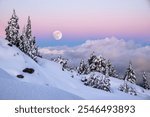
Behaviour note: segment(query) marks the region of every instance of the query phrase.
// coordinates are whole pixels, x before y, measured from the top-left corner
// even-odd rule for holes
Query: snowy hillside
[[[43,99],[50,100],[48,99],[53,100],[66,99],[83,99],[81,98],[76,96],[70,93],[64,91],[60,89],[55,88],[50,86],[48,87],[43,85],[39,85],[30,83],[22,82],[14,78],[4,71],[0,69],[0,78],[1,86],[0,90],[1,94],[0,95],[0,99],[22,99],[26,100],[30,99],[36,99],[40,100]]]
[[[150,99],[150,91],[145,90],[137,85],[131,84],[136,90],[137,92],[137,96],[133,96],[125,93],[118,90],[119,86],[125,81],[114,78],[110,78],[111,86],[111,93],[102,90],[89,87],[84,85],[81,81],[82,75],[77,75],[76,71],[72,72],[65,70],[63,72],[61,64],[56,63],[45,59],[39,58],[37,59],[38,63],[38,64],[14,46],[9,46],[7,41],[3,40],[5,39],[0,39],[0,93],[0,99],[92,99],[96,100],[101,99]],[[22,71],[26,68],[31,68],[35,71],[34,72],[30,74]],[[15,76],[19,75],[23,76],[23,78],[19,78]],[[98,73],[98,74],[102,76],[102,74]],[[71,77],[74,76],[73,78]]]

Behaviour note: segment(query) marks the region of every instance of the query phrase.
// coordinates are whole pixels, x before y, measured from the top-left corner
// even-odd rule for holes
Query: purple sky
[[[69,45],[69,43],[73,41],[76,45],[83,41],[83,40],[96,39],[104,37],[116,36],[117,37],[127,39],[132,39],[136,41],[149,42],[150,38],[150,4],[149,0],[0,0],[0,36],[5,38],[5,28],[9,19],[10,19],[13,9],[15,9],[18,17],[19,17],[19,22],[21,29],[26,24],[28,15],[31,16],[33,32],[39,42],[41,42],[44,40],[51,40],[52,42],[51,44],[56,42],[52,36],[52,31],[59,30],[63,33],[63,37],[61,41],[56,43],[63,43],[65,45]]]

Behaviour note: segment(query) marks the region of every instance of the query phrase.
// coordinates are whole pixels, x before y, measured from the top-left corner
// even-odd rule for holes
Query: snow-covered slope
[[[1,84],[0,89],[0,99],[17,99],[21,100],[22,99],[26,100],[31,99],[29,100],[33,99],[40,100],[44,99],[48,100],[50,99],[57,100],[61,99],[65,100],[69,99],[73,99],[77,100],[78,99],[83,99],[79,97],[67,92],[60,89],[48,86],[40,85],[29,83],[23,82],[17,79],[15,79],[7,73],[1,69],[0,70],[0,80]]]
[[[118,88],[123,82],[124,81],[113,78],[109,78],[111,79],[111,87],[112,93],[107,92],[102,90],[96,89],[83,85],[84,84],[80,81],[82,76],[78,76],[75,72],[72,73],[68,71],[62,71],[62,68],[60,64],[45,59],[39,58],[38,59],[38,64],[35,62],[33,60],[23,53],[17,48],[15,46],[11,47],[7,45],[7,41],[6,41],[2,39],[0,41],[0,94],[0,99],[150,99],[150,91],[145,91],[143,92],[144,89],[138,86],[134,85],[134,86],[138,92],[138,96],[132,96],[128,94],[118,91]],[[36,71],[32,74],[24,73],[22,70],[26,68],[32,68]],[[25,77],[22,79],[17,78],[16,76],[21,74]],[[74,78],[70,77],[74,74]],[[98,74],[101,75],[103,74]]]

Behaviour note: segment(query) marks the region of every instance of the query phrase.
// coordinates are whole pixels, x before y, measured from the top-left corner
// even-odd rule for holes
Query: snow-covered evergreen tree
[[[102,90],[108,91],[111,92],[110,85],[111,87],[110,80],[109,78],[105,76],[102,81],[102,86],[100,85]]]
[[[97,58],[94,52],[90,55],[90,59],[89,57],[88,62],[90,70],[91,71],[96,71],[95,59]]]
[[[144,71],[143,74],[143,85],[144,89],[148,89],[149,90],[150,89],[150,85],[148,83],[147,77]]]
[[[130,61],[129,66],[130,67],[128,67],[124,77],[125,82],[126,81],[130,81],[128,82],[135,83],[136,82],[136,78],[135,73],[132,66],[132,63]]]
[[[97,57],[94,52],[93,52],[88,60],[89,68],[91,72],[93,71],[100,72],[104,74],[105,74],[106,60],[102,57],[101,56]]]
[[[109,76],[113,77],[118,78],[118,74],[115,68],[112,66],[111,69],[110,73],[109,71]]]
[[[104,58],[102,58],[101,63],[101,73],[105,74],[106,68],[106,59]]]
[[[36,61],[36,58],[40,56],[39,51],[38,53],[38,48],[36,44],[35,37],[32,36],[31,23],[30,17],[28,17],[28,20],[26,28],[26,34],[25,32],[26,36],[26,40],[25,45],[26,43],[25,47],[26,45],[26,54],[28,54],[32,59]]]
[[[86,78],[85,82],[86,81],[84,84],[84,85],[89,86],[91,86],[91,88],[94,84],[95,74],[91,74],[93,75],[90,75],[90,77]]]
[[[84,82],[84,85],[99,89],[104,90],[110,92],[111,92],[110,87],[111,83],[110,85],[110,79],[106,77],[102,76],[101,77],[98,75],[92,74],[92,76],[91,74],[89,78],[84,78],[83,77],[82,82]]]
[[[5,30],[6,32],[6,38],[4,38],[10,42],[10,44],[17,46],[18,48],[20,43],[19,33],[19,29],[18,18],[15,12],[15,10],[13,10],[12,18],[11,16],[9,23],[8,21],[8,25]]]
[[[105,60],[102,56],[99,56],[95,58],[94,62],[96,69],[95,71],[105,74],[106,61]]]
[[[33,45],[32,42],[33,44],[33,40],[31,28],[31,21],[29,16],[28,18],[26,28],[26,33],[25,31],[26,37],[26,45],[27,43],[26,47],[27,49],[26,53],[32,58],[33,58],[33,56],[31,52],[32,50],[31,49]]]
[[[77,67],[77,72],[80,74],[88,74],[89,71],[87,70],[89,70],[87,65],[84,61],[83,58],[80,63],[79,67]]]
[[[105,68],[105,77],[108,78],[109,76],[109,71],[110,69],[109,66],[110,68],[109,64],[110,66],[109,62],[110,61],[108,61]]]
[[[68,63],[68,59],[61,57],[63,56],[59,56],[56,58],[50,59],[53,61],[58,63],[62,65],[62,68],[63,72],[65,68],[67,70],[70,71],[74,69],[72,68],[67,65]]]
[[[108,72],[109,76],[113,77],[118,78],[118,75],[115,69],[112,65],[111,61],[109,59],[107,62],[108,68]]]
[[[51,58],[51,61],[57,62],[57,64],[59,60],[57,60],[61,58],[61,56],[56,57],[58,58]]]
[[[135,89],[135,88],[132,87],[128,85],[126,81],[125,80],[123,85],[120,85],[119,90],[123,92],[127,93],[131,95],[137,95],[137,93]]]
[[[88,60],[89,65],[92,64],[93,60],[97,57],[96,56],[94,52],[90,55],[90,58]]]
[[[118,78],[118,75],[115,69],[112,65],[110,60],[106,61],[106,59],[101,56],[99,56],[97,57],[94,52],[90,55],[90,58],[88,59],[89,69],[90,72],[99,72],[105,75],[106,73],[106,67],[109,67],[107,68],[108,76],[110,76]]]
[[[30,42],[31,48],[30,52],[31,50],[31,58],[35,59],[34,60],[38,59],[36,58],[39,57],[38,46],[36,44],[35,38],[34,36]]]
[[[23,29],[22,33],[20,37],[20,40],[19,49],[25,53],[27,52],[27,51],[26,44],[27,46],[26,42],[27,42],[26,36],[25,32],[26,34],[26,30],[24,26]]]
[[[96,71],[99,72],[103,73],[102,72],[103,70],[102,66],[102,62],[103,58],[100,56],[96,57],[96,58],[94,62],[96,67]]]
[[[67,63],[68,63],[68,59],[64,59],[62,62],[62,70],[65,71],[63,70],[68,68]]]

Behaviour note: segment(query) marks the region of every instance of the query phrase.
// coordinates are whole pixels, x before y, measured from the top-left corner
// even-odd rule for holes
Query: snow
[[[129,83],[131,85],[137,90],[138,94],[137,96],[133,96],[125,93],[118,90],[119,86],[125,81],[110,77],[111,89],[111,93],[98,89],[92,88],[88,86],[83,85],[83,82],[81,82],[82,75],[77,75],[76,71],[72,72],[72,73],[66,70],[64,71],[62,70],[62,66],[58,63],[53,62],[42,58],[38,58],[38,64],[29,57],[23,53],[17,48],[15,46],[11,47],[7,45],[8,42],[3,39],[0,39],[0,93],[0,99],[51,99],[49,100],[58,99],[77,99],[98,100],[103,99],[108,100],[112,99],[115,100],[134,99],[132,100],[146,99],[150,99],[150,91],[144,90],[143,88],[133,84]],[[32,68],[36,71],[32,74],[28,74],[21,71],[26,68]],[[25,77],[22,79],[20,79],[15,76],[21,74]],[[101,76],[103,75],[99,73],[94,73],[97,74]],[[73,74],[74,78],[71,77]],[[89,75],[87,77],[91,75],[89,73]]]
[[[29,100],[27,99],[32,100],[36,99],[37,100],[44,100],[42,99],[49,100],[57,100],[61,99],[63,100],[72,99],[76,100],[83,99],[79,97],[67,92],[60,89],[48,86],[40,85],[29,83],[23,82],[19,80],[13,78],[7,73],[1,69],[0,70],[0,78],[1,86],[0,90],[1,94],[0,95],[0,99],[17,99],[21,100],[24,99]]]

